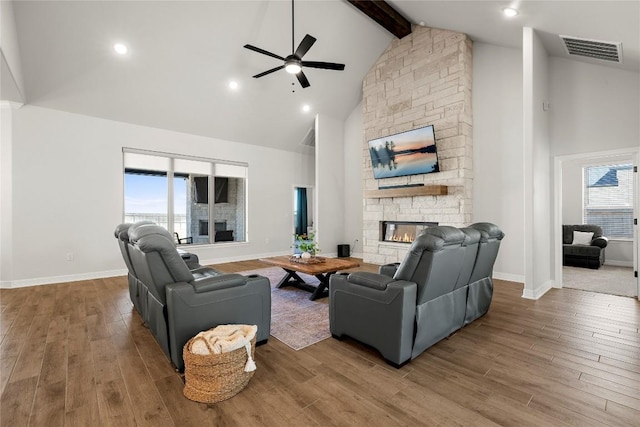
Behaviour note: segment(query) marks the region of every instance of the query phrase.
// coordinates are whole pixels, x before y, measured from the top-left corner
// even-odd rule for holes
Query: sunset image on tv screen
[[[369,150],[371,158],[374,176],[376,179],[439,172],[433,125],[369,141]]]

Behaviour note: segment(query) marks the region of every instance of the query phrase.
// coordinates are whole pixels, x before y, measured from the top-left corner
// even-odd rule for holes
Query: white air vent
[[[572,56],[579,56],[602,60],[613,62],[622,63],[622,47],[620,42],[610,42],[587,39],[560,35],[567,53]]]
[[[301,142],[301,145],[312,147],[315,147],[315,129],[311,128],[307,133]]]

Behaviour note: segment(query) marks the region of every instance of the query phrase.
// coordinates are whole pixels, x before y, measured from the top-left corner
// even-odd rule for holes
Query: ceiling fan
[[[312,61],[303,61],[302,59],[316,41],[316,39],[307,33],[294,52],[294,0],[292,0],[292,53],[286,57],[281,56],[249,44],[244,45],[244,48],[281,60],[284,64],[253,76],[255,78],[259,78],[279,70],[284,69],[291,74],[295,74],[299,82],[303,88],[309,87],[310,84],[301,68],[305,67],[334,70],[344,70],[345,65],[337,63]]]

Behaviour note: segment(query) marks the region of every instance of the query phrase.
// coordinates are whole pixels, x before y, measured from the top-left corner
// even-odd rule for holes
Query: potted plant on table
[[[295,239],[294,243],[294,247],[300,251],[302,258],[309,258],[316,255],[321,250],[318,246],[317,242],[315,242],[315,233],[311,232],[312,233],[297,235],[299,234],[294,234]]]

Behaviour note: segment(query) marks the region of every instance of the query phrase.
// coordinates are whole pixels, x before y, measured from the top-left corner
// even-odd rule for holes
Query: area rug
[[[612,266],[606,264],[597,269],[563,266],[563,287],[588,291],[631,297],[637,296],[637,292],[632,268]]]
[[[287,286],[279,289],[275,287],[285,275],[285,271],[278,267],[265,268],[240,272],[244,275],[256,274],[269,278],[271,285],[272,308],[271,321],[271,335],[294,350],[299,350],[330,337],[328,298],[321,298],[314,301],[309,300],[311,293],[291,286]],[[297,273],[306,282],[315,286],[319,283],[319,279],[309,275]]]

